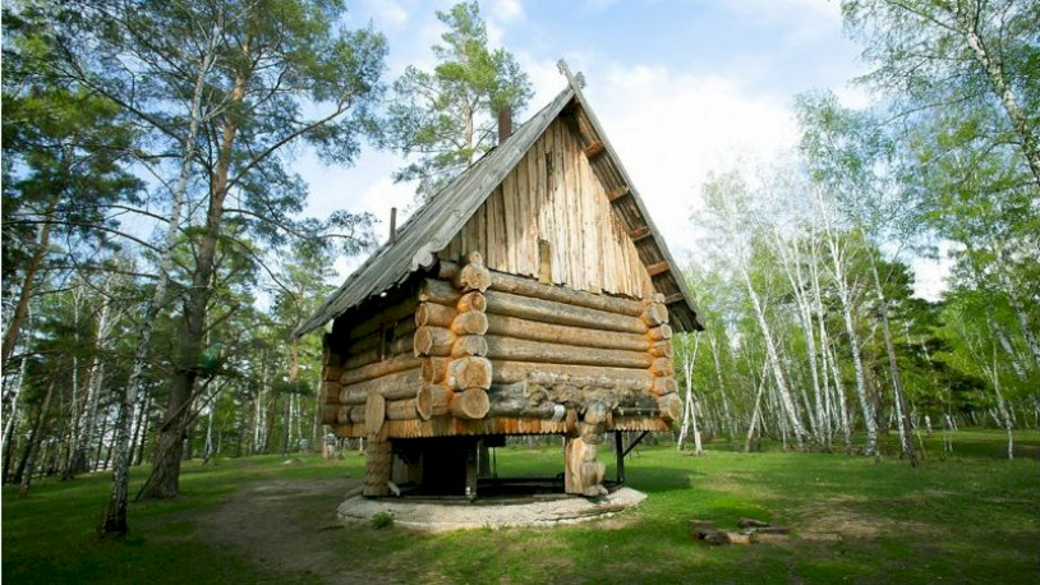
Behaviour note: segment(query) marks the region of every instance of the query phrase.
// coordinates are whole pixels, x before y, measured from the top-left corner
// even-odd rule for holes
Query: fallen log
[[[486,336],[488,348],[487,357],[494,359],[555,364],[594,365],[634,368],[646,368],[651,366],[652,359],[647,353],[615,349],[607,349],[550,343],[492,335]]]
[[[521,296],[509,293],[491,291],[486,294],[488,302],[487,312],[498,315],[520,318],[556,324],[631,333],[646,334],[649,328],[639,318],[605,311]]]
[[[561,343],[585,347],[597,347],[609,349],[624,349],[634,351],[646,351],[652,346],[645,334],[633,334],[582,327],[574,327],[499,315],[489,314],[487,334],[553,343]]]

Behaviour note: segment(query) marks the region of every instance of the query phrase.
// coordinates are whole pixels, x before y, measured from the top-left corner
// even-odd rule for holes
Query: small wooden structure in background
[[[561,63],[569,82],[565,91],[419,210],[294,334],[301,335],[334,321],[324,340],[324,402],[322,418],[341,437],[367,437],[365,496],[388,495],[388,482],[414,482],[431,492],[476,496],[476,441],[496,442],[508,435],[556,434],[565,436],[565,491],[572,494],[601,495],[604,466],[596,461],[596,448],[604,431],[665,431],[681,414],[672,361],[671,331],[701,329],[700,318],[675,264],[575,80]]]

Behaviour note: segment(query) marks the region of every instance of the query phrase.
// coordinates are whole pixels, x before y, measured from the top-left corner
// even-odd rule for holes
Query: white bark
[[[206,54],[202,60],[195,84],[188,131],[183,144],[184,151],[179,178],[172,194],[171,209],[160,260],[159,279],[152,297],[144,308],[138,333],[132,368],[120,408],[115,439],[115,458],[113,466],[113,482],[108,509],[102,529],[105,533],[127,533],[126,508],[128,494],[132,413],[142,386],[150,354],[150,344],[154,324],[166,300],[173,260],[173,253],[179,236],[182,213],[187,186],[196,152],[196,140],[199,128],[203,121],[202,102],[207,77],[216,60],[216,48],[222,24],[218,21],[214,23]]]

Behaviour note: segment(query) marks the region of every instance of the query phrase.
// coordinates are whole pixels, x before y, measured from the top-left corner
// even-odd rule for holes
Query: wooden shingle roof
[[[432,268],[437,260],[436,253],[444,249],[553,121],[562,116],[579,138],[591,165],[611,201],[611,206],[617,218],[626,229],[651,277],[655,290],[664,295],[673,327],[681,332],[703,329],[702,319],[679,269],[651,220],[637,192],[582,94],[580,85],[561,62],[561,67],[568,77],[568,87],[524,124],[511,136],[458,177],[413,214],[398,230],[394,242],[384,244],[343,283],[293,334],[298,337],[316,329],[354,307],[404,282],[416,271]]]

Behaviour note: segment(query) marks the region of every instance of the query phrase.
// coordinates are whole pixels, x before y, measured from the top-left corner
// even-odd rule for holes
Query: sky
[[[530,77],[535,94],[526,110],[513,115],[520,122],[547,103],[567,85],[556,64],[561,57],[587,80],[584,93],[678,262],[698,261],[696,217],[700,190],[710,171],[729,169],[738,158],[763,158],[793,146],[798,138],[793,111],[794,97],[802,92],[829,88],[848,108],[866,105],[869,96],[851,80],[867,71],[859,58],[860,47],[844,36],[838,2],[825,0],[499,0],[480,1],[492,46],[510,50]],[[369,148],[349,167],[329,166],[308,155],[299,159],[296,170],[310,186],[308,214],[323,217],[337,209],[372,213],[379,221],[375,232],[386,235],[391,206],[407,212],[414,206],[414,185],[393,183],[392,174],[404,162],[396,156]],[[349,3],[348,27],[371,24],[388,38],[387,81],[392,81],[410,64],[429,70],[434,63],[431,49],[444,31],[434,12],[448,9],[453,2],[409,0],[353,0]],[[946,264],[914,259],[918,295],[935,299],[943,287]],[[343,277],[364,258],[336,263]]]

